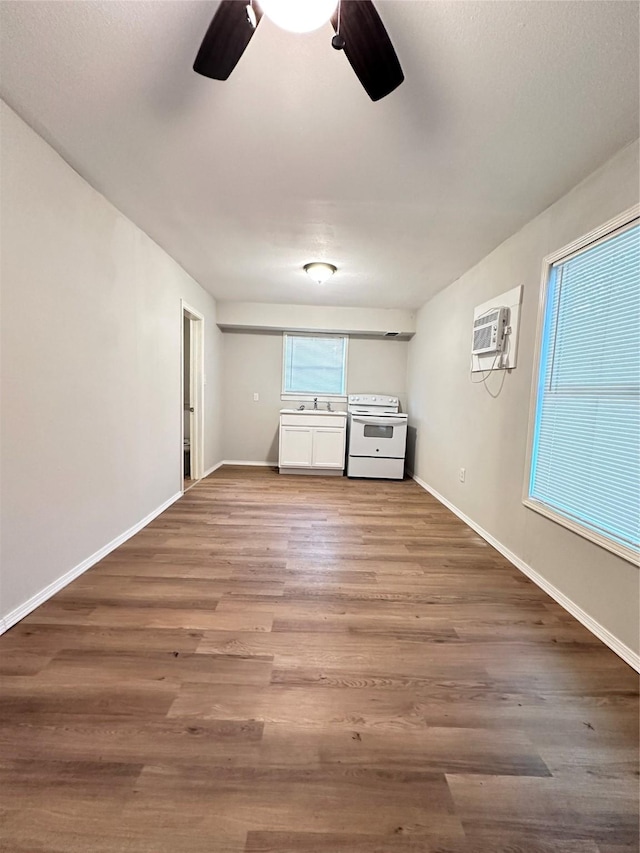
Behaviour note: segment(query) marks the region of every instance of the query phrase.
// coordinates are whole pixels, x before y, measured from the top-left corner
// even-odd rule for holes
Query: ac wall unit
[[[491,310],[474,320],[473,331],[472,355],[480,355],[490,353],[498,353],[503,351],[505,342],[505,333],[508,321],[508,308],[500,307]]]

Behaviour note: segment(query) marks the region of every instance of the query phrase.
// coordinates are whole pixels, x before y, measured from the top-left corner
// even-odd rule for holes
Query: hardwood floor
[[[199,481],[193,479],[189,476],[185,475],[183,478],[182,488],[184,493],[191,488]]]
[[[0,638],[0,849],[9,853],[403,853],[627,853],[638,850],[638,679],[634,672],[458,519],[414,483],[280,476],[274,470],[226,467],[199,483],[159,518]]]

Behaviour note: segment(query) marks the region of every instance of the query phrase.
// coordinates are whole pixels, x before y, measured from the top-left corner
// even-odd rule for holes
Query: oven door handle
[[[394,426],[400,425],[405,421],[398,419],[384,418],[374,418],[360,417],[352,416],[353,422],[369,425]]]

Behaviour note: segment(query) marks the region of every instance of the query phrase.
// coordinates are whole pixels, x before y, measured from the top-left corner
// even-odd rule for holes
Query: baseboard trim
[[[573,616],[592,633],[636,671],[640,672],[640,656],[623,643],[579,606],[553,585],[535,570],[428,484],[415,474],[409,474],[419,486],[432,495],[498,551],[510,562]]]
[[[204,472],[201,479],[203,479],[207,477],[221,467],[224,463],[224,461],[219,461],[219,462],[212,466]]]
[[[182,492],[178,492],[134,525],[87,558],[2,618],[0,622],[0,636],[11,627],[110,553],[138,532],[164,511],[182,496]]]

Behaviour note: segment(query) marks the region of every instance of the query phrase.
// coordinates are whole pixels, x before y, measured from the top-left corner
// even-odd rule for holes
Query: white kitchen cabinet
[[[313,446],[313,436],[311,428],[280,425],[280,442],[279,467],[309,467],[313,464],[312,460]]]
[[[342,474],[345,465],[346,413],[322,413],[307,410],[299,413],[281,413],[280,420],[279,453],[279,473]]]
[[[312,452],[312,467],[344,469],[345,459],[345,428],[336,428],[322,427],[313,429]]]

